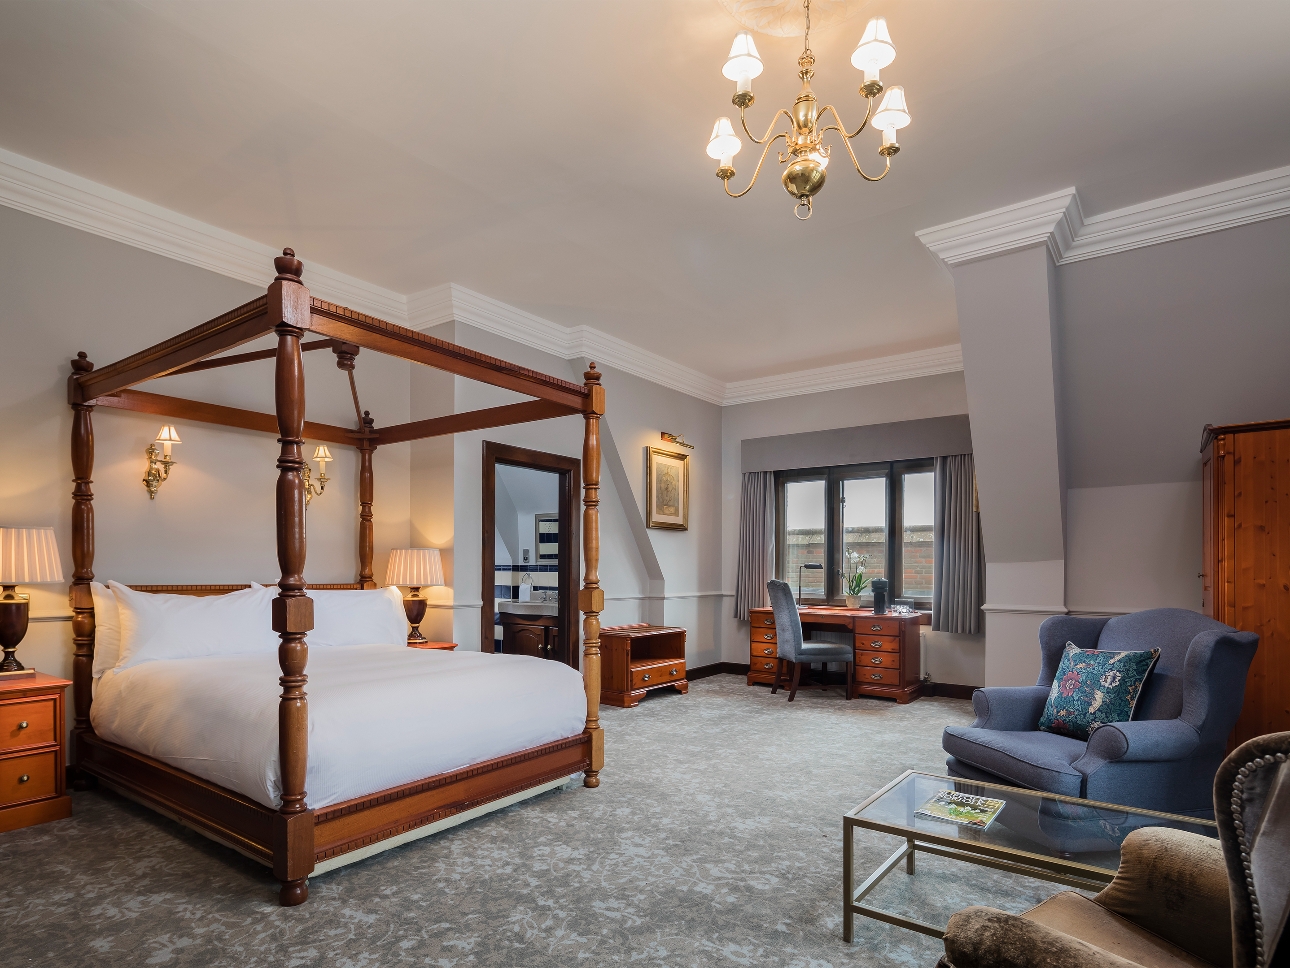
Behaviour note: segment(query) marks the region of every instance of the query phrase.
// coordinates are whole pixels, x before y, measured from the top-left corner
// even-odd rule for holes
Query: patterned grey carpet
[[[109,792],[77,793],[73,819],[0,835],[0,965],[337,966],[540,966],[636,963],[651,966],[754,966],[935,965],[939,941],[860,917],[853,945],[841,942],[841,815],[906,768],[943,772],[940,730],[971,719],[967,701],[928,698],[909,705],[807,691],[792,703],[730,675],[694,682],[689,695],[654,694],[635,710],[604,709],[607,764],[599,790],[570,787],[312,880],[310,902],[292,910],[276,906],[277,885],[265,869]],[[1061,888],[963,864],[920,857],[917,876],[893,873],[871,900],[877,906],[943,924],[953,911],[974,902],[1019,912]],[[856,867],[867,875],[899,842],[860,831]]]

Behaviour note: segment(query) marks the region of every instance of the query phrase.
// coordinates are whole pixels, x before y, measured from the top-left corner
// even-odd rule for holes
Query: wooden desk
[[[871,609],[853,609],[824,607],[799,608],[799,615],[805,637],[809,639],[813,632],[836,631],[852,635],[855,651],[855,694],[892,698],[903,705],[921,696],[920,615],[874,614]],[[750,609],[750,668],[747,679],[749,685],[756,683],[773,684],[778,663],[775,622],[772,608]]]

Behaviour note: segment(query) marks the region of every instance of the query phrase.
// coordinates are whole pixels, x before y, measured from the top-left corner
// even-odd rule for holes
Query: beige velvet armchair
[[[1019,916],[986,907],[969,907],[953,915],[946,932],[940,968],[1194,968],[1198,966],[1261,968],[1290,965],[1290,935],[1284,932],[1290,897],[1290,732],[1261,736],[1242,745],[1223,762],[1215,779],[1214,796],[1220,841],[1168,828],[1141,828],[1130,833],[1123,843],[1120,867],[1113,882],[1093,899],[1072,891],[1060,893]]]

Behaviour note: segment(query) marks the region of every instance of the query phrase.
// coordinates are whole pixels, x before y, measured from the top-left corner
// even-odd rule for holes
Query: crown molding
[[[273,260],[280,250],[215,227],[37,161],[0,149],[0,204],[263,288],[273,276]],[[406,316],[406,299],[402,295],[314,263],[306,263],[307,284],[313,294],[367,313],[402,322]]]
[[[300,252],[306,259],[306,282],[312,294],[380,318],[422,330],[454,319],[565,359],[586,358],[716,405],[729,405],[962,370],[961,355],[957,346],[727,384],[717,379],[589,326],[565,327],[450,282],[407,296],[309,261],[306,253]],[[0,204],[259,287],[269,284],[273,259],[279,250],[70,173],[0,148]]]
[[[947,264],[953,266],[1044,243],[1058,264],[1077,235],[1082,219],[1076,189],[1070,188],[1055,193],[916,232],[916,237]]]
[[[723,404],[727,406],[948,373],[963,370],[962,350],[959,343],[932,349],[742,381],[727,383]]]
[[[1040,244],[1047,245],[1055,264],[1064,264],[1132,250],[1290,214],[1290,165],[1149,201],[1087,218],[1083,215],[1078,195],[1073,188],[917,232],[918,239],[951,267]]]

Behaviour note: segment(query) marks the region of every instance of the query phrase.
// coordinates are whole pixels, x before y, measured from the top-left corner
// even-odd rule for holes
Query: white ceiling
[[[772,158],[753,192],[738,202],[725,197],[704,148],[714,117],[734,112],[721,67],[736,25],[717,0],[477,0],[453,3],[381,1],[12,2],[0,6],[0,146],[263,243],[295,246],[301,257],[406,294],[454,282],[566,326],[589,325],[722,380],[738,380],[950,344],[959,338],[949,275],[914,237],[916,230],[1071,186],[1078,187],[1086,216],[1290,163],[1290,3],[1094,0],[1037,3],[1030,0],[870,0],[852,23],[812,35],[818,92],[854,126],[863,110],[849,56],[867,15],[886,15],[899,54],[883,81],[905,85],[913,117],[887,181],[866,185],[837,158],[809,223],[796,222]],[[798,40],[758,37],[767,72],[755,82],[754,129],[795,96]],[[867,132],[855,142],[863,164],[877,168],[877,136]],[[755,162],[746,144],[734,187],[744,186]]]

